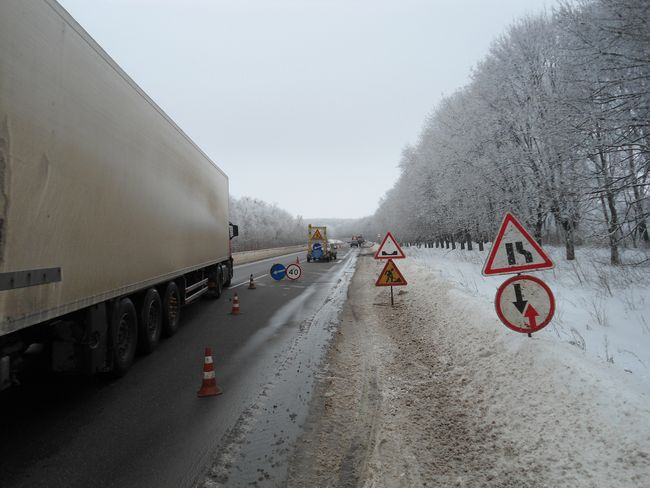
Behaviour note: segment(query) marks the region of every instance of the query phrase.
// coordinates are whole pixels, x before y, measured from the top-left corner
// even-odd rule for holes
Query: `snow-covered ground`
[[[359,486],[366,488],[438,486],[509,488],[650,487],[650,388],[644,376],[647,339],[639,314],[646,310],[642,292],[646,282],[642,272],[628,271],[621,276],[606,265],[587,264],[582,251],[575,267],[564,264],[552,250],[559,268],[544,274],[558,298],[557,322],[531,337],[508,330],[498,320],[491,301],[502,278],[485,279],[480,275],[483,253],[405,248],[408,258],[397,263],[410,284],[396,291],[396,306],[391,308],[387,290],[373,285],[384,264],[373,260],[369,250],[362,250],[338,331],[313,400],[309,416],[289,470],[289,488]],[[573,344],[571,328],[583,337],[584,348]],[[594,296],[605,303],[593,311],[588,306]],[[607,336],[608,346],[596,347]],[[641,359],[629,362],[628,355]]]
[[[529,273],[539,277],[549,284],[556,298],[556,310],[554,318],[550,324],[535,335],[546,340],[554,340],[574,346],[588,357],[596,358],[630,374],[650,387],[650,266],[612,266],[608,264],[608,249],[579,248],[576,253],[576,261],[565,261],[562,248],[544,247],[556,265],[553,270]],[[489,244],[484,252],[474,251],[408,247],[406,253],[417,263],[446,279],[464,294],[475,298],[474,303],[485,306],[485,312],[494,315],[493,304],[497,288],[508,276],[485,277],[480,274],[489,248]],[[631,263],[644,261],[648,257],[636,251],[624,251],[623,256],[624,262]]]

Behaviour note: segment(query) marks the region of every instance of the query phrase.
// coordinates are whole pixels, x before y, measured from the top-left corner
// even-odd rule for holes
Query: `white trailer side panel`
[[[62,280],[56,283],[0,291],[0,335],[22,328],[200,267],[229,259],[228,179],[134,83],[54,0],[1,0],[0,5],[0,273],[61,267]]]

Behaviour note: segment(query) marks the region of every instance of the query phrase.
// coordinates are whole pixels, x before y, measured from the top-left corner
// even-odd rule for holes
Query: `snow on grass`
[[[583,248],[576,251],[576,260],[571,262],[564,259],[563,248],[544,247],[555,263],[556,269],[531,273],[548,283],[556,297],[556,311],[552,322],[544,329],[536,333],[537,337],[551,339],[572,345],[585,355],[632,374],[650,388],[650,266],[612,266],[608,264],[608,249]],[[493,307],[497,287],[509,276],[483,277],[481,271],[490,246],[486,246],[486,252],[475,251],[409,247],[406,251],[408,257],[455,285],[460,290]],[[633,263],[642,261],[647,257],[635,251],[624,251],[623,262]]]

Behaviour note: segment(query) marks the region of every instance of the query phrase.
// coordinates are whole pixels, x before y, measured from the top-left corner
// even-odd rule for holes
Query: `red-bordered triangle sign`
[[[502,222],[483,269],[483,275],[513,274],[525,271],[548,269],[553,268],[554,264],[541,247],[525,229],[522,225],[512,214],[507,212]]]
[[[376,253],[374,257],[376,259],[401,259],[406,257],[403,251],[395,239],[389,231],[387,233],[382,243]]]
[[[312,238],[314,240],[321,240],[323,239],[321,233],[319,229],[315,229],[317,230],[313,233]]]
[[[394,262],[390,258],[386,263],[383,269],[376,282],[376,286],[403,286],[407,285],[407,281],[399,270]]]

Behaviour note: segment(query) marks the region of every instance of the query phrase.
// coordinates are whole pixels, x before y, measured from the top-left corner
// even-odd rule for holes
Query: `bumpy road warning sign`
[[[489,253],[482,272],[485,275],[511,274],[520,272],[553,268],[554,264],[540,246],[511,213],[506,213],[496,238]]]
[[[509,328],[517,332],[526,333],[536,332],[546,326],[552,319],[555,309],[555,302],[553,294],[547,284],[538,278],[527,275],[522,275],[509,278],[498,289],[495,301],[495,307],[500,320]]]
[[[389,259],[382,271],[376,282],[376,286],[404,286],[408,284],[406,280],[393,261]]]
[[[387,233],[382,243],[376,253],[374,257],[376,259],[401,259],[406,257],[403,251],[395,239],[389,231]]]

